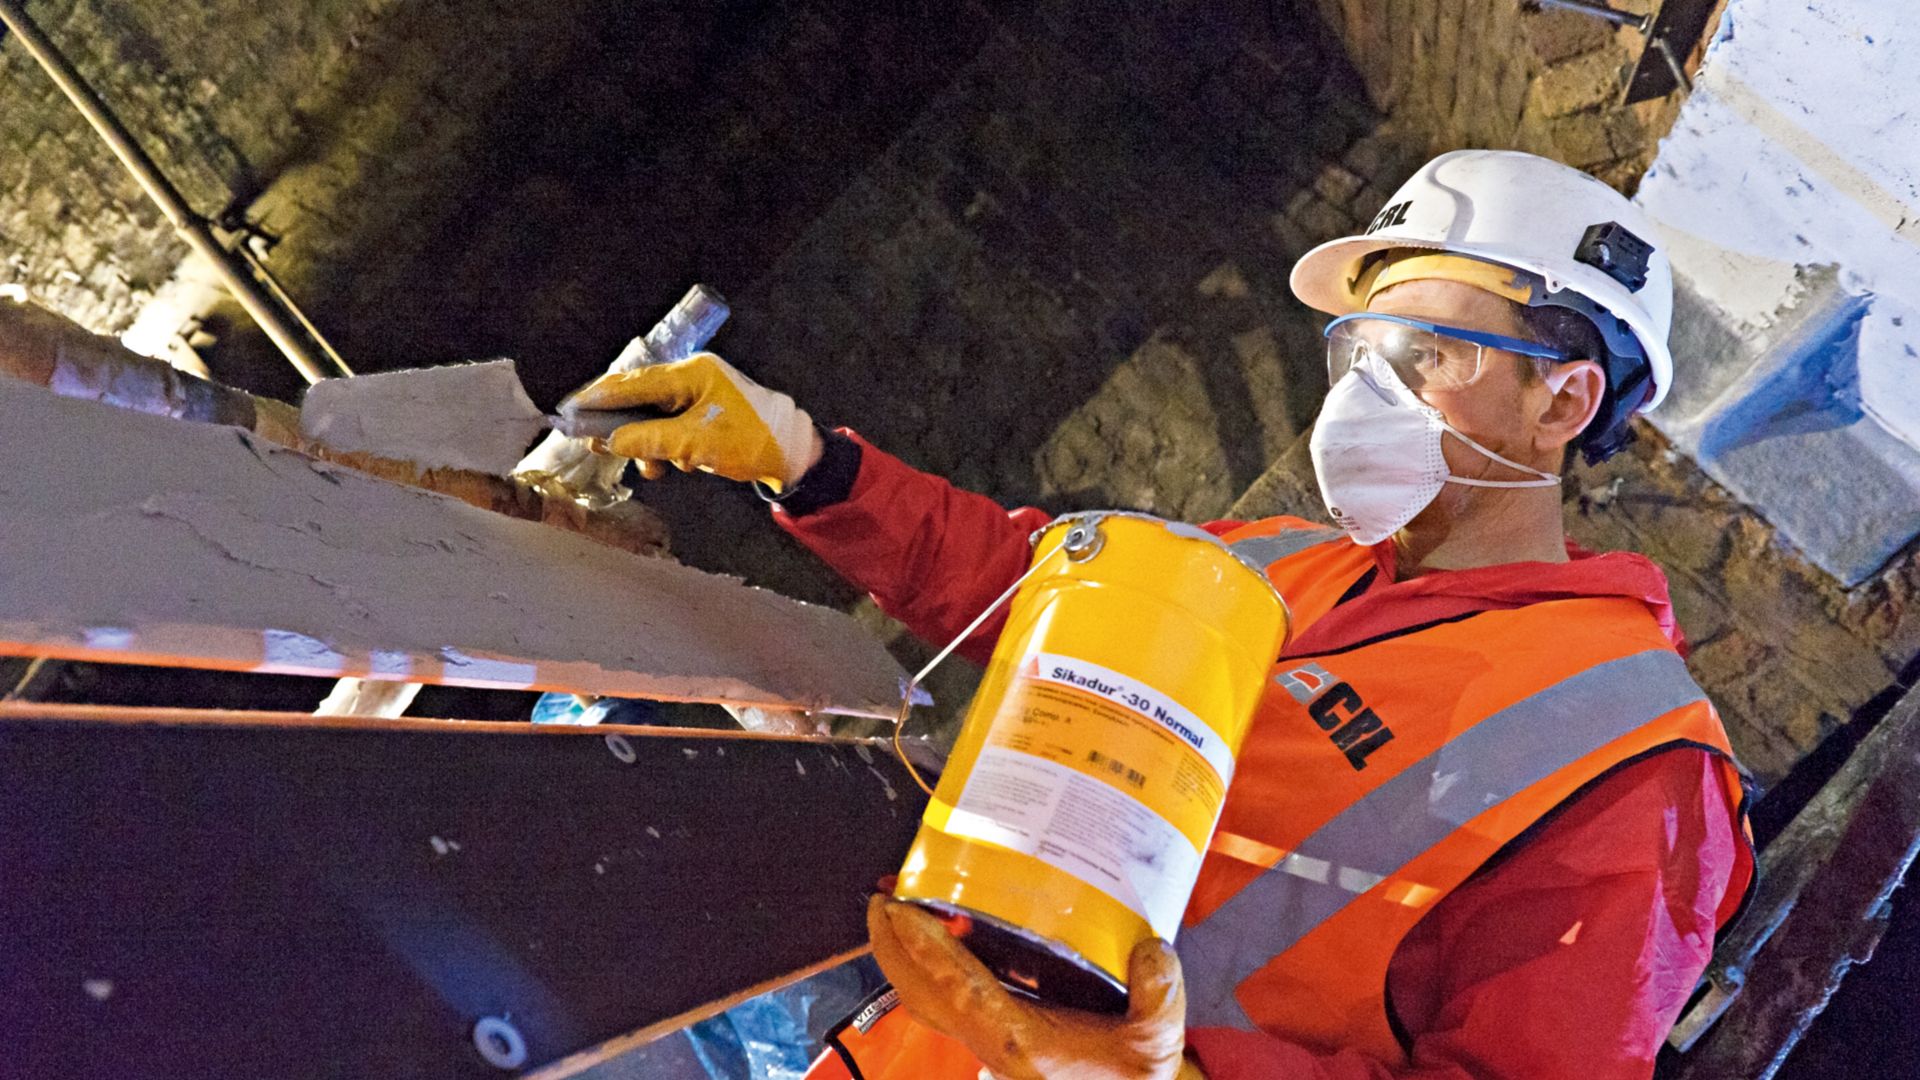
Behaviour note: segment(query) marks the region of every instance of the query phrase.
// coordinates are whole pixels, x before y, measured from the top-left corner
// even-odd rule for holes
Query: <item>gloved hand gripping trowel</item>
[[[660,415],[652,410],[593,410],[572,408],[573,394],[561,402],[551,425],[555,430],[519,463],[513,474],[526,477],[551,477],[577,497],[594,502],[618,502],[629,494],[618,483],[627,459],[591,452],[588,439],[605,438],[627,423]],[[609,367],[608,374],[685,359],[705,347],[729,316],[731,310],[717,292],[697,283],[645,336],[633,338]]]
[[[589,439],[604,438],[626,423],[660,417],[659,411],[575,408],[570,396],[553,415],[540,413],[526,393],[509,359],[325,380],[309,389],[301,411],[302,436],[335,449],[409,460],[427,468],[452,467],[551,482],[572,498],[597,506],[622,501],[629,493],[618,484],[627,460],[591,452]],[[725,302],[712,290],[697,284],[650,332],[631,341],[608,368],[610,374],[687,358],[705,346],[730,314]],[[553,430],[532,452],[524,452],[528,442],[548,427]]]

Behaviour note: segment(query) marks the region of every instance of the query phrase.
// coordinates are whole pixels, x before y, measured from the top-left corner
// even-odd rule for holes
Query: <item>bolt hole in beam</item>
[[[528,1055],[525,1040],[508,1018],[488,1016],[476,1023],[473,1036],[475,1045],[489,1065],[502,1070],[519,1069],[526,1064]]]

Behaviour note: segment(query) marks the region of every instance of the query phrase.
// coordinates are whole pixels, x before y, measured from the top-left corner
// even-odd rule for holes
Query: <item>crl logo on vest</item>
[[[1276,676],[1274,681],[1287,690],[1294,699],[1306,707],[1309,715],[1321,730],[1329,733],[1331,740],[1356,770],[1365,768],[1368,756],[1394,738],[1392,732],[1347,682],[1337,679],[1319,664],[1303,664]]]

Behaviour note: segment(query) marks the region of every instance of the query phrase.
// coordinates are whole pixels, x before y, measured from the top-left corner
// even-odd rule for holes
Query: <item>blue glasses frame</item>
[[[1336,327],[1344,323],[1362,319],[1373,319],[1393,322],[1459,339],[1478,345],[1513,352],[1524,356],[1556,362],[1570,361],[1575,358],[1564,351],[1539,343],[1492,333],[1458,328],[1390,314],[1367,312],[1358,312],[1334,318],[1323,331],[1323,337],[1330,338]]]

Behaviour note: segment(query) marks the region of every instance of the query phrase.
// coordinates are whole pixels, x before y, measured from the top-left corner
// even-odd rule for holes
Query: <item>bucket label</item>
[[[994,718],[986,742],[954,808],[930,807],[929,822],[950,834],[988,842],[1030,855],[1106,893],[1145,920],[1162,939],[1173,940],[1232,773],[1232,756],[1224,739],[1200,718],[1163,693],[1105,667],[1057,654],[1039,653],[1027,659]]]
[[[1020,674],[1025,677],[1083,689],[1129,708],[1173,734],[1196,750],[1212,769],[1224,788],[1232,773],[1233,757],[1224,739],[1196,715],[1169,697],[1142,683],[1098,665],[1057,654],[1037,653],[1030,658]]]

